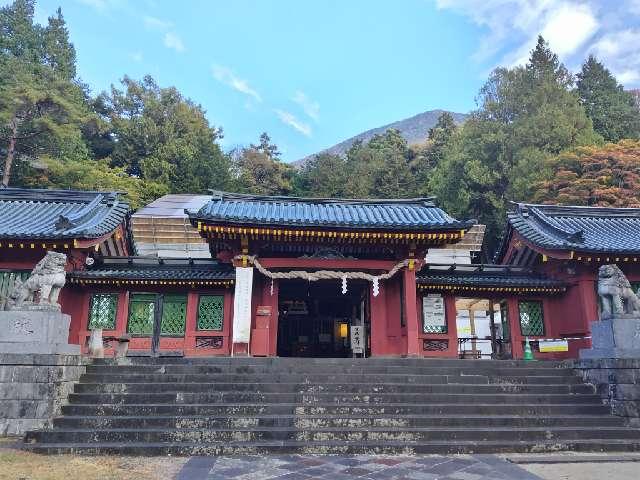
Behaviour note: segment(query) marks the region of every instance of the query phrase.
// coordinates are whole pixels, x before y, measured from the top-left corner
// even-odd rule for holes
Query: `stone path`
[[[316,479],[339,480],[519,480],[538,480],[542,478],[528,472],[520,467],[494,455],[426,456],[390,456],[379,455],[335,456],[274,455],[270,456],[214,457],[191,457],[179,474],[176,480],[311,480]]]

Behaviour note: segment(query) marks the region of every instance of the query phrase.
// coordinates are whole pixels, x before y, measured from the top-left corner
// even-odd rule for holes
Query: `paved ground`
[[[536,476],[498,456],[488,455],[440,456],[431,455],[427,456],[316,456],[285,455],[279,456],[205,457],[192,457],[183,467],[176,480],[311,480],[315,479],[338,480],[463,480],[539,480],[544,477]]]

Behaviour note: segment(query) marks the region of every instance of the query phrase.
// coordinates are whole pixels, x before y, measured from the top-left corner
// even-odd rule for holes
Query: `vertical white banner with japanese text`
[[[233,336],[233,343],[249,343],[250,339],[251,321],[251,305],[252,293],[253,271],[253,267],[236,267],[235,289],[234,296]]]

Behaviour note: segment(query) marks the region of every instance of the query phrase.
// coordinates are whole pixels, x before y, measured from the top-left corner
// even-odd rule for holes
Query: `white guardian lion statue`
[[[12,291],[7,300],[6,310],[59,310],[58,296],[66,281],[65,267],[67,259],[66,254],[48,251],[44,258],[36,264],[29,277],[23,281],[17,280]]]
[[[631,287],[630,283],[618,266],[614,264],[609,265],[604,265],[599,268],[598,279],[598,294],[601,300],[602,308],[601,318],[606,319],[614,317],[640,317],[640,300]]]

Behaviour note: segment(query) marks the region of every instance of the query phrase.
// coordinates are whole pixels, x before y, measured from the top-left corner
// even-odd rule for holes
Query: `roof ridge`
[[[519,208],[522,207],[539,210],[543,210],[552,215],[557,215],[566,214],[580,216],[601,216],[606,213],[609,216],[625,216],[640,217],[640,207],[616,207],[594,206],[562,205],[533,204],[518,202],[510,202]]]
[[[307,197],[259,195],[210,190],[213,200],[230,200],[253,201],[292,203],[308,203],[331,204],[359,205],[376,204],[423,204],[436,207],[434,201],[436,197],[432,196],[428,197],[421,197],[390,199],[375,199],[371,198],[359,199],[347,198]]]
[[[518,204],[518,213],[521,217],[525,218],[531,215],[540,230],[545,231],[551,231],[551,233],[560,237],[567,242],[574,244],[584,241],[584,233],[582,229],[578,228],[563,228],[557,225],[554,225],[544,212],[536,206],[532,206],[524,204]]]

